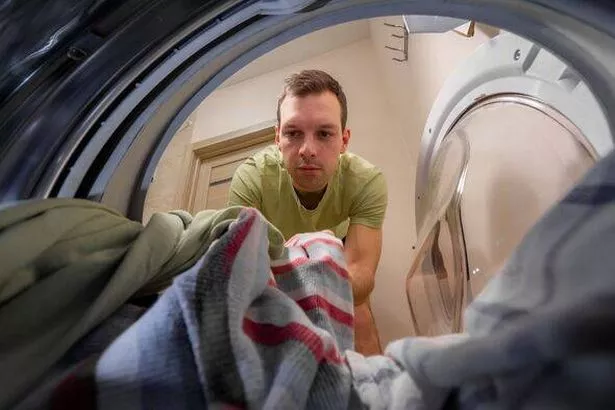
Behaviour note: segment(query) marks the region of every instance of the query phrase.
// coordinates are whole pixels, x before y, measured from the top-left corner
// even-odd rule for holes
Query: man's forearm
[[[357,306],[367,301],[374,288],[374,275],[372,271],[357,265],[349,265],[348,269],[351,280],[352,286],[354,305]]]

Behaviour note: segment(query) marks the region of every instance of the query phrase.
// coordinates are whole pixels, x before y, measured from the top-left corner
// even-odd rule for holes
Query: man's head
[[[346,97],[339,83],[328,74],[318,70],[305,70],[287,78],[284,90],[278,101],[276,136],[275,141],[281,152],[286,167],[291,176],[295,188],[303,192],[317,192],[325,188],[335,172],[340,154],[346,151],[350,137],[350,130],[346,129],[347,113]]]

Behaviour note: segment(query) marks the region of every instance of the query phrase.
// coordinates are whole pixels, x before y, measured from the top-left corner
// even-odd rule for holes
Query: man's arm
[[[372,228],[358,224],[351,224],[348,229],[345,244],[345,257],[352,283],[353,295],[355,307],[366,302],[374,287],[375,281],[375,273],[381,255],[382,239],[382,228]]]
[[[376,270],[381,255],[382,241],[382,224],[385,216],[388,200],[386,181],[382,173],[377,173],[363,188],[355,200],[350,213],[350,225],[347,232],[345,244],[345,257],[352,280],[355,307],[367,301],[374,287]]]

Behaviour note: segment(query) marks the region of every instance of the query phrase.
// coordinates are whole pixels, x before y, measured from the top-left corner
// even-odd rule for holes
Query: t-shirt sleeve
[[[261,199],[260,176],[255,162],[253,158],[248,158],[245,162],[238,167],[235,172],[232,179],[229,192],[228,206],[245,206],[260,209],[261,205]]]
[[[374,228],[380,228],[383,223],[387,207],[388,199],[388,194],[386,181],[383,174],[380,172],[372,178],[358,194],[352,204],[350,212],[350,224],[359,224]]]

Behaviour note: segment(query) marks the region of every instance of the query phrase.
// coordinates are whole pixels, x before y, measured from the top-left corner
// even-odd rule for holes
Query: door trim
[[[270,140],[275,133],[276,120],[261,123],[242,129],[204,140],[192,143],[188,148],[189,151],[186,156],[190,160],[185,162],[183,175],[185,175],[183,187],[180,191],[180,208],[192,213],[196,211],[195,204],[202,202],[205,197],[207,184],[204,182],[209,180],[211,169],[210,162],[222,156],[254,146],[262,144]]]

